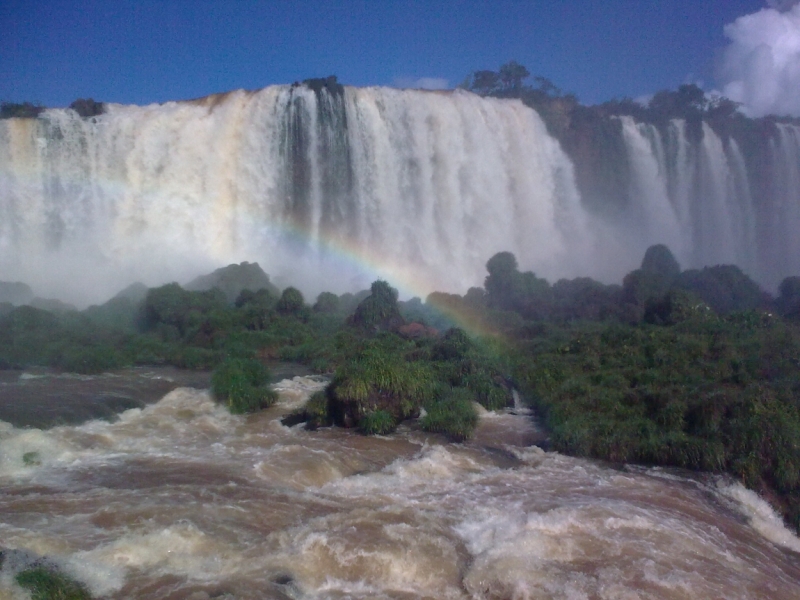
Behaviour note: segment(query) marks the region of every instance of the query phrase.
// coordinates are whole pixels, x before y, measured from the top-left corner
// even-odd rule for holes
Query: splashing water
[[[710,598],[796,598],[800,592],[799,544],[763,502],[737,484],[711,478],[706,481],[659,469],[617,469],[524,445],[536,432],[529,416],[509,412],[483,414],[475,439],[467,444],[445,444],[442,438],[421,432],[412,421],[390,437],[366,437],[341,429],[306,430],[282,426],[279,418],[326,383],[301,377],[279,383],[280,403],[265,412],[245,417],[230,415],[203,391],[182,387],[146,408],[129,410],[113,423],[99,421],[41,431],[4,426],[0,432],[0,538],[5,546],[47,555],[97,594],[113,598]],[[8,573],[0,573],[0,594],[18,594]],[[22,459],[28,452],[38,452],[36,465]]]

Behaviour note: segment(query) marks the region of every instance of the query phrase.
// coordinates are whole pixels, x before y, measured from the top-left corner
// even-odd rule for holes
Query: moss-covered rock
[[[272,284],[269,277],[261,268],[258,263],[250,263],[246,261],[239,264],[231,264],[225,267],[218,269],[207,275],[198,277],[183,287],[188,291],[206,291],[216,288],[222,291],[226,298],[228,303],[234,303],[243,290],[249,290],[253,292],[264,289],[272,295],[277,297],[280,293],[277,287]]]

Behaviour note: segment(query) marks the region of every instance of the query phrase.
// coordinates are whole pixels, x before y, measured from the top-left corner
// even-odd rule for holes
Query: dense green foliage
[[[363,415],[359,422],[359,427],[366,435],[384,435],[390,433],[395,429],[397,424],[394,417],[386,410],[379,409],[374,411],[368,412]]]
[[[445,433],[455,441],[463,441],[471,436],[478,422],[478,415],[474,405],[475,398],[468,388],[452,388],[437,401],[426,404],[426,413],[422,420],[422,426],[426,431]]]
[[[368,291],[345,295],[320,294],[312,311],[296,288],[288,288],[278,297],[268,289],[242,290],[233,302],[220,290],[188,291],[175,284],[123,294],[99,307],[56,314],[30,306],[0,305],[0,368],[36,364],[83,372],[97,372],[133,364],[170,364],[190,368],[213,369],[213,393],[234,413],[248,413],[274,403],[264,362],[267,358],[301,362],[333,377],[326,391],[315,394],[302,409],[286,418],[292,424],[304,421],[309,429],[334,425],[359,428],[364,434],[386,434],[406,419],[419,417],[422,428],[461,441],[469,438],[477,424],[476,402],[491,411],[512,405],[512,383],[538,411],[551,435],[552,446],[561,451],[616,461],[632,461],[730,473],[750,487],[768,492],[795,527],[800,527],[800,335],[800,277],[785,278],[774,301],[737,267],[726,265],[683,271],[665,246],[648,248],[640,268],[628,273],[621,285],[606,285],[585,277],[551,284],[530,272],[520,272],[515,256],[505,251],[489,259],[484,288],[471,288],[464,296],[435,292],[425,300],[400,301],[388,282],[376,281]],[[469,322],[469,332],[455,325]]]
[[[240,414],[254,412],[272,405],[277,400],[277,393],[267,387],[270,377],[266,368],[261,362],[252,359],[230,358],[220,364],[214,371],[212,378],[212,391],[216,398],[227,405],[231,413]]]
[[[293,287],[289,287],[284,290],[276,304],[276,309],[280,314],[285,315],[302,316],[305,306],[305,302],[302,293],[297,289]]]
[[[518,344],[514,379],[544,417],[556,449],[574,454],[604,458],[615,461],[673,465],[687,468],[730,472],[750,487],[770,486],[783,495],[795,528],[800,524],[800,372],[796,356],[800,356],[800,329],[758,312],[737,313],[721,319],[705,308],[668,326],[580,326],[565,330],[562,339],[553,338],[551,343],[533,340]],[[535,354],[535,362],[526,358]]]
[[[318,295],[317,300],[312,308],[316,312],[332,314],[338,312],[339,308],[339,298],[334,294],[330,292],[323,292]]]
[[[56,571],[41,567],[36,567],[22,571],[16,575],[16,582],[22,587],[29,591],[33,600],[92,600],[89,592],[79,583]]]
[[[385,281],[379,280],[372,283],[370,295],[359,303],[351,319],[354,325],[372,332],[394,330],[404,324],[397,302],[399,293]]]

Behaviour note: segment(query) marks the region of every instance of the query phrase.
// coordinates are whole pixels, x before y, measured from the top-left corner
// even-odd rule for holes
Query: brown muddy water
[[[409,424],[390,436],[369,438],[343,429],[312,431],[282,425],[279,418],[326,384],[323,380],[299,376],[279,382],[280,404],[257,415],[233,416],[214,403],[206,390],[179,386],[157,402],[128,409],[115,421],[95,420],[43,430],[0,423],[0,546],[47,556],[101,597],[117,599],[309,599],[324,598],[537,599],[542,598],[593,599],[800,598],[800,542],[757,496],[725,478],[646,468],[618,468],[544,451],[530,444],[541,436],[524,410],[482,415],[477,437],[467,444],[450,444]],[[13,561],[7,561],[0,573],[0,599],[27,598],[13,582]]]

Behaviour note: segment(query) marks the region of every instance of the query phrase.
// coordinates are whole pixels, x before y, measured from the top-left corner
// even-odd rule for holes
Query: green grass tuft
[[[43,567],[36,567],[19,572],[16,577],[16,582],[22,587],[29,591],[33,600],[91,600],[91,596],[84,586],[62,574]]]
[[[232,414],[240,414],[254,412],[269,407],[277,400],[277,393],[266,387],[270,375],[265,366],[256,360],[250,359],[233,358],[227,359],[217,367],[212,376],[212,390],[216,398],[225,402]]]
[[[396,429],[396,424],[394,419],[390,413],[384,410],[375,410],[364,415],[359,422],[359,428],[364,434],[371,435],[384,435],[392,432]]]
[[[23,454],[22,458],[24,466],[38,466],[42,464],[40,454],[36,451],[30,451]]]
[[[440,399],[427,403],[425,407],[427,413],[421,420],[422,427],[427,431],[443,433],[455,441],[464,441],[471,436],[478,422],[478,415],[473,404],[474,398],[472,392],[465,388],[453,388]]]

